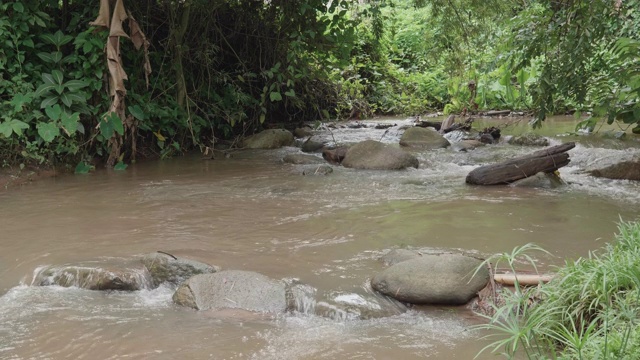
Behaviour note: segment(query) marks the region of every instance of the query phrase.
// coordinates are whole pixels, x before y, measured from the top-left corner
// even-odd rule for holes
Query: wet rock
[[[372,140],[366,140],[355,145],[349,148],[343,161],[342,165],[349,168],[377,170],[398,170],[410,167],[418,168],[419,164],[418,158],[400,149]]]
[[[432,128],[412,127],[404,132],[400,140],[400,145],[406,147],[425,149],[432,149],[445,148],[450,145],[449,141]]]
[[[371,282],[372,288],[399,301],[417,304],[434,304],[457,305],[465,304],[475,296],[487,283],[489,279],[488,271],[483,265],[474,277],[471,277],[482,262],[477,259],[463,255],[449,254],[441,255],[424,255],[419,258],[403,261],[388,268],[374,277]]]
[[[389,266],[394,265],[401,262],[417,258],[421,256],[417,251],[415,251],[404,249],[395,249],[390,251],[386,254],[381,257],[380,259],[385,265]]]
[[[554,173],[548,173],[540,172],[534,175],[514,182],[509,185],[515,187],[523,187],[538,188],[551,189],[559,187],[563,185],[564,183],[560,177]]]
[[[531,146],[549,146],[549,140],[543,136],[533,133],[527,133],[522,135],[513,137],[507,142],[512,145]]]
[[[488,144],[492,144],[496,142],[496,141],[492,135],[490,134],[481,134],[479,140],[481,143]]]
[[[341,164],[345,157],[348,150],[348,147],[337,147],[339,148],[331,149],[324,149],[322,153],[323,158],[328,162],[336,165]]]
[[[460,142],[466,138],[468,137],[468,135],[465,131],[459,130],[455,130],[444,134],[444,138],[448,140],[451,143]]]
[[[141,264],[132,262],[119,264],[96,263],[56,265],[43,268],[38,271],[33,280],[33,285],[40,286],[48,286],[55,285],[65,287],[76,287],[89,290],[111,290],[132,291],[144,289],[148,289],[152,287],[152,280],[150,275],[146,268]]]
[[[640,181],[640,159],[635,159],[628,161],[624,161],[600,168],[589,171],[589,174],[593,176],[598,177],[613,179],[622,179]]]
[[[360,122],[351,122],[347,124],[346,123],[347,128],[354,129],[367,128],[368,126],[367,124]]]
[[[298,138],[302,138],[311,136],[313,135],[313,131],[311,128],[307,127],[303,127],[301,128],[295,128],[293,132],[294,137]]]
[[[474,140],[462,140],[462,141],[454,143],[452,143],[452,148],[454,151],[461,152],[465,152],[473,150],[478,147],[484,146],[487,144],[480,142],[482,141]]]
[[[397,126],[397,124],[379,123],[377,124],[376,124],[374,128],[377,129],[388,129],[392,127]]]
[[[303,170],[302,175],[307,176],[325,176],[330,174],[333,173],[333,168],[330,166],[325,164],[322,164],[318,165],[309,165],[305,166]]]
[[[310,137],[302,144],[301,149],[302,151],[308,153],[319,152],[324,148],[325,144],[326,143],[313,140],[313,137]]]
[[[321,158],[313,155],[301,154],[288,154],[283,158],[283,162],[285,163],[301,165],[312,164],[321,164],[326,162]]]
[[[243,142],[243,147],[251,149],[275,149],[284,146],[289,146],[293,144],[294,138],[292,133],[283,129],[269,129],[248,137]]]
[[[155,287],[159,286],[162,283],[167,282],[176,285],[197,274],[214,273],[221,270],[219,267],[188,259],[174,257],[164,253],[157,252],[145,255],[142,259],[143,265],[148,269]]]
[[[211,274],[202,274],[191,277],[182,284],[173,295],[173,301],[177,304],[200,310],[221,309],[227,308],[242,309],[250,311],[269,313],[284,313],[287,308],[286,292],[284,283],[254,272],[234,270],[227,270]]]

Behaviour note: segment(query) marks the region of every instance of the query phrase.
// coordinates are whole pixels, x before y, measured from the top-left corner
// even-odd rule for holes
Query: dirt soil
[[[52,168],[25,167],[22,171],[18,166],[14,168],[0,168],[0,193],[9,190],[14,190],[28,184],[41,179],[54,177],[60,173]]]

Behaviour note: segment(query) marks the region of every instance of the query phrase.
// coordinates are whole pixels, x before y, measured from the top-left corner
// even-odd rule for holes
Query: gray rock
[[[401,262],[417,258],[421,256],[417,251],[415,251],[404,249],[395,249],[390,251],[386,254],[381,257],[380,259],[385,265],[389,266],[394,265]]]
[[[287,309],[287,303],[285,287],[284,283],[267,277],[259,273],[235,270],[227,270],[211,274],[202,274],[191,277],[181,285],[173,295],[173,301],[177,304],[200,310],[221,309],[229,308],[268,313],[284,313]]]
[[[523,187],[538,188],[551,189],[559,187],[565,184],[564,183],[561,178],[557,175],[553,173],[548,173],[540,172],[533,176],[528,177],[514,182],[509,185],[515,187]]]
[[[463,255],[449,254],[440,255],[424,255],[419,258],[409,260],[398,263],[388,268],[374,277],[371,282],[372,288],[381,293],[401,301],[416,304],[434,304],[457,305],[465,304],[477,294],[487,283],[489,279],[488,270],[483,266],[473,278],[472,276],[482,261]]]
[[[308,139],[302,144],[301,149],[302,151],[307,153],[320,152],[324,148],[325,144],[324,142],[321,142],[313,140],[313,137],[311,137]]]
[[[125,263],[101,263],[96,262],[92,263],[70,264],[44,267],[36,274],[33,281],[33,285],[40,286],[46,286],[55,285],[65,287],[76,287],[89,290],[111,290],[132,291],[152,288],[152,283],[151,276],[143,265],[137,262]]]
[[[596,169],[589,171],[589,174],[593,176],[598,177],[613,179],[622,179],[640,181],[640,159],[634,159],[636,160],[624,161],[607,166],[602,168]]]
[[[321,164],[326,162],[321,158],[313,155],[301,154],[288,154],[283,158],[283,162],[293,164]]]
[[[473,150],[478,147],[483,146],[487,145],[486,144],[478,140],[462,140],[462,141],[454,143],[452,143],[452,149],[455,151],[461,152],[465,152]]]
[[[549,146],[549,140],[543,136],[533,133],[526,133],[519,136],[515,136],[509,139],[508,143],[512,145],[531,146]]]
[[[325,176],[330,174],[333,173],[333,168],[329,165],[325,164],[321,164],[319,165],[306,165],[303,170],[302,175],[309,176]]]
[[[418,159],[414,156],[401,150],[374,140],[366,140],[355,145],[349,148],[343,161],[342,165],[349,168],[379,170],[398,170],[410,167],[418,168],[419,164]]]
[[[306,137],[311,136],[313,135],[313,131],[311,128],[307,127],[304,127],[300,128],[295,128],[293,132],[293,135],[297,138],[302,138]]]
[[[143,265],[148,269],[153,281],[153,285],[157,287],[162,283],[167,282],[176,285],[197,274],[214,273],[221,270],[219,267],[203,263],[193,260],[181,258],[175,258],[166,254],[157,252],[145,255],[142,260]]]
[[[403,134],[400,140],[400,145],[406,147],[425,149],[434,149],[445,148],[450,145],[449,141],[432,128],[413,127],[406,130]]]
[[[275,149],[284,146],[289,146],[293,144],[294,138],[292,133],[283,129],[269,129],[248,137],[243,142],[243,147],[251,149]]]

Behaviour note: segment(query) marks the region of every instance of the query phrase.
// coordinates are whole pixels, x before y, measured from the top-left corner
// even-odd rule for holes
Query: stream
[[[103,292],[53,286],[30,286],[35,273],[41,266],[89,261],[100,262],[129,259],[159,250],[227,268],[255,271],[273,278],[296,279],[313,287],[320,298],[349,304],[374,295],[367,282],[384,267],[378,257],[395,248],[459,249],[487,256],[532,242],[548,250],[552,255],[534,254],[543,270],[590,253],[612,240],[619,220],[636,220],[640,210],[640,183],[596,178],[580,173],[581,169],[602,159],[640,153],[640,143],[633,139],[621,141],[592,136],[568,135],[577,121],[573,117],[550,118],[539,132],[550,137],[552,144],[575,140],[578,146],[569,152],[572,162],[559,173],[568,185],[552,190],[509,187],[475,187],[464,184],[465,175],[476,167],[540,149],[499,144],[459,153],[450,149],[416,152],[421,168],[402,171],[365,171],[336,167],[329,176],[302,176],[300,166],[281,163],[283,155],[300,152],[297,148],[237,151],[228,159],[202,160],[199,154],[131,165],[125,172],[100,170],[90,174],[46,179],[0,195],[0,359],[471,359],[491,341],[482,338],[486,333],[469,329],[482,321],[465,307],[415,307],[399,315],[366,319],[343,316],[320,316],[302,311],[272,318],[199,311],[173,305],[171,298],[175,289],[167,286],[132,292]],[[320,134],[326,141],[355,142],[369,138],[397,144],[401,133],[397,127],[411,123],[410,119],[376,119],[364,124],[390,123],[399,125],[388,130],[343,128]],[[503,134],[526,132],[525,121],[504,129]],[[505,123],[503,118],[473,125],[477,128]],[[478,359],[495,358],[486,351]]]

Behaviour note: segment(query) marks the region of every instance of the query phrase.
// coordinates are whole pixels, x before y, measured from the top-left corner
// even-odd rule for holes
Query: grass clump
[[[581,258],[560,268],[551,282],[536,287],[512,292],[506,291],[502,294],[504,301],[501,306],[495,306],[494,314],[487,317],[489,322],[479,327],[490,330],[500,338],[482,350],[502,351],[506,357],[511,358],[524,356],[529,359],[640,359],[640,261],[640,222],[620,222],[615,242],[609,244],[599,253],[593,252],[586,258]],[[522,256],[521,252],[515,250],[512,254]]]

